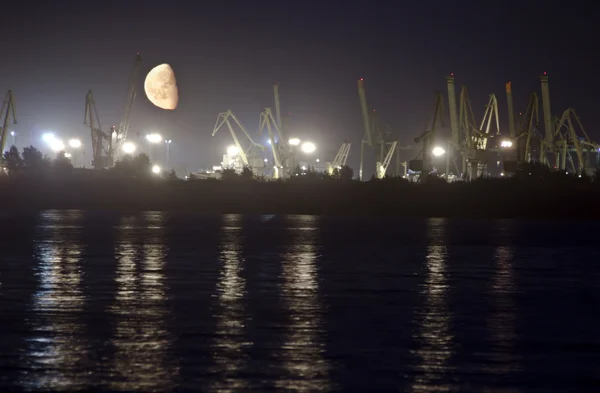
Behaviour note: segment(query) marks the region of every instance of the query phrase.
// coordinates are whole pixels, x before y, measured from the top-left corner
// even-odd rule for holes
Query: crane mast
[[[363,180],[364,150],[364,146],[375,147],[377,158],[375,176],[380,179],[384,177],[386,173],[396,148],[397,142],[391,135],[390,127],[378,118],[376,116],[375,110],[369,111],[364,84],[364,79],[360,78],[357,83],[360,106],[364,130],[364,136],[361,142],[360,164],[359,171],[359,180]]]
[[[0,131],[0,153],[1,155],[4,151],[8,129],[8,124],[10,115],[12,114],[13,124],[17,124],[16,113],[14,105],[14,98],[11,90],[9,90],[4,101],[2,109],[0,115],[4,112],[4,116],[2,128]]]
[[[120,148],[127,139],[130,119],[132,109],[137,93],[136,84],[141,64],[141,57],[140,53],[137,53],[134,64],[134,67],[131,75],[129,88],[128,95],[123,118],[120,123],[118,130],[114,130],[117,132],[116,145],[117,143],[116,149],[118,155],[122,152]]]
[[[275,167],[274,178],[279,178],[279,170],[282,169],[285,175],[287,167],[286,166],[286,162],[289,157],[291,150],[272,113],[271,108],[267,108],[260,114],[259,133],[261,133],[266,127],[271,145]],[[273,131],[274,129],[278,137],[276,142]]]
[[[112,155],[112,137],[102,131],[101,126],[92,92],[92,90],[89,90],[86,96],[84,124],[90,128],[91,134],[93,154],[93,160],[92,164],[95,169],[101,169],[110,166]]]

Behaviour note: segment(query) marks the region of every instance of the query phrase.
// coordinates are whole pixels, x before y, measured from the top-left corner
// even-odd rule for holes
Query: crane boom
[[[13,124],[17,124],[16,113],[14,105],[14,98],[11,90],[9,90],[4,101],[3,105],[2,110],[0,114],[4,113],[3,125],[0,131],[0,155],[4,152],[5,143],[8,130],[8,124],[10,115],[12,114]]]
[[[351,144],[350,142],[344,142],[337,153],[333,161],[326,163],[327,167],[327,171],[331,176],[335,169],[341,169],[341,167],[345,166],[347,161]]]
[[[93,166],[97,169],[105,168],[111,164],[112,152],[112,140],[111,136],[106,134],[102,130],[93,95],[92,90],[89,90],[86,96],[84,124],[90,127],[93,153]]]
[[[242,124],[233,113],[230,109],[227,111],[219,114],[213,130],[212,136],[214,136],[223,125],[226,125],[231,135],[235,145],[238,148],[240,157],[244,165],[250,167],[254,164],[253,159],[255,155],[254,153],[258,149],[263,151],[265,147],[255,142]],[[230,120],[231,118],[235,124],[250,141],[250,145],[246,148],[242,146],[240,141],[234,130],[233,126]]]
[[[133,69],[131,76],[127,99],[125,108],[124,115],[120,123],[119,128],[117,131],[117,151],[120,151],[119,147],[126,141],[128,133],[129,125],[130,118],[132,109],[137,93],[136,84],[139,71],[141,64],[141,57],[140,53],[137,53],[136,56]]]

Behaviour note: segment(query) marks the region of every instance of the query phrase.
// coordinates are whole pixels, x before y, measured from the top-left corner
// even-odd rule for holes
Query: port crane
[[[335,169],[340,169],[346,165],[347,160],[351,144],[350,142],[344,142],[337,153],[332,162],[326,162],[327,170],[328,175],[332,175]]]
[[[397,140],[392,137],[392,133],[389,126],[381,121],[378,117],[375,110],[369,110],[364,84],[364,78],[358,79],[358,91],[364,130],[365,134],[361,142],[360,165],[359,172],[359,179],[363,180],[364,154],[364,146],[373,147],[376,151],[377,156],[376,169],[376,178],[381,179],[385,176],[397,146]]]
[[[90,128],[92,142],[93,158],[92,166],[96,169],[101,169],[106,168],[112,165],[112,155],[113,151],[112,142],[112,135],[106,133],[102,130],[98,114],[93,96],[92,90],[89,90],[86,96],[84,122],[84,124]]]
[[[287,140],[286,140],[273,115],[271,108],[267,108],[260,114],[259,129],[259,135],[266,129],[271,147],[274,163],[274,169],[273,178],[277,180],[281,176],[286,176],[289,169],[287,163],[291,155],[291,150]]]
[[[0,115],[4,114],[2,128],[0,131],[0,154],[3,154],[5,146],[8,130],[9,119],[12,114],[13,124],[17,124],[16,113],[14,103],[14,97],[11,90],[9,90],[6,95]]]
[[[130,79],[130,81],[125,109],[123,117],[119,125],[118,130],[114,125],[111,129],[111,137],[114,133],[116,136],[116,145],[114,150],[117,156],[118,155],[122,154],[122,145],[127,141],[130,120],[132,108],[137,94],[136,84],[138,77],[142,59],[140,53],[137,53],[135,58],[133,70]]]
[[[248,167],[254,171],[263,167],[265,163],[261,160],[260,152],[264,151],[264,146],[254,141],[246,129],[231,110],[219,114],[213,130],[212,137],[225,125],[228,129],[234,142],[243,165]],[[238,127],[250,142],[249,147],[244,148],[235,132],[232,122]]]
[[[444,127],[444,103],[442,95],[440,91],[436,92],[436,97],[434,111],[431,122],[431,126],[426,129],[421,135],[414,139],[415,144],[421,144],[421,150],[420,155],[423,159],[419,164],[417,160],[411,161],[411,170],[429,173],[432,168],[432,160],[430,155],[433,148],[433,144],[437,131],[438,127]]]

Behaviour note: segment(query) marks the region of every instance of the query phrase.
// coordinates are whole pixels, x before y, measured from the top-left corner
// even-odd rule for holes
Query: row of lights
[[[433,148],[432,153],[434,156],[439,157],[445,154],[446,152],[445,148],[440,147],[437,147]],[[511,148],[513,144],[512,141],[506,140],[502,141],[501,140],[500,147],[503,148]]]

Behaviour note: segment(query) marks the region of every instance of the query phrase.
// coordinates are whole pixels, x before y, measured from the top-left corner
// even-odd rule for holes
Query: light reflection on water
[[[492,308],[492,313],[488,321],[488,326],[490,339],[492,346],[490,357],[492,361],[485,371],[492,373],[502,375],[507,375],[520,370],[519,358],[515,354],[516,328],[516,303],[513,297],[517,291],[512,264],[513,257],[513,249],[507,246],[501,246],[496,249],[494,259],[496,264],[496,268],[492,287],[493,301]]]
[[[415,392],[443,392],[450,391],[451,387],[448,383],[448,376],[451,372],[451,368],[448,363],[453,351],[453,337],[450,328],[452,322],[448,304],[449,288],[446,265],[447,253],[446,246],[440,244],[446,229],[446,220],[430,220],[428,225],[430,244],[427,248],[426,262],[426,277],[422,292],[424,303],[415,314],[418,331],[413,339],[418,346],[414,353],[419,360],[415,372],[415,379],[411,386],[411,390]]]
[[[244,299],[246,295],[246,288],[245,281],[241,274],[243,267],[243,260],[241,254],[241,245],[242,217],[238,215],[224,215],[221,230],[222,239],[220,246],[220,268],[219,281],[217,285],[216,328],[212,345],[212,355],[215,366],[214,371],[218,377],[212,384],[212,391],[227,392],[243,391],[247,387],[247,383],[240,374],[248,362],[248,358],[244,353],[244,347],[252,345],[245,337],[245,325],[246,315],[244,309]]]
[[[22,375],[22,384],[27,388],[33,389],[68,390],[81,390],[89,385],[88,364],[89,343],[86,337],[81,317],[85,301],[81,286],[82,277],[81,256],[82,247],[73,234],[80,230],[82,216],[80,212],[62,212],[48,211],[40,214],[40,229],[45,235],[35,243],[35,257],[37,261],[36,274],[39,279],[39,288],[34,295],[31,310],[34,316],[30,324],[32,330],[23,360],[30,370]]]
[[[112,341],[116,350],[109,387],[116,390],[167,391],[174,387],[178,371],[177,367],[167,359],[173,338],[167,328],[168,309],[166,303],[167,298],[163,271],[166,251],[162,225],[163,213],[157,212],[150,212],[141,217],[124,217],[117,231],[121,238],[116,245],[117,271],[115,280],[117,285],[117,294],[113,305],[109,311],[116,323],[116,327]]]
[[[533,392],[535,388],[546,393],[592,391],[597,378],[592,369],[600,321],[593,312],[598,303],[597,244],[586,243],[577,249],[577,256],[554,248],[549,232],[565,229],[560,241],[573,233],[582,236],[581,226],[523,223],[502,224],[506,233],[487,244],[473,244],[469,234],[496,226],[490,222],[464,223],[430,219],[416,231],[413,223],[364,220],[358,224],[308,216],[275,216],[261,220],[232,214],[217,220],[200,216],[170,217],[164,213],[150,212],[127,216],[71,211],[45,211],[17,228],[3,225],[23,238],[31,238],[31,245],[9,250],[11,262],[0,265],[1,272],[11,279],[9,291],[0,292],[0,335],[7,345],[3,345],[0,391],[187,391],[354,391],[376,377],[380,391],[510,391]],[[352,312],[358,301],[363,312],[354,313],[352,323],[370,325],[370,329],[337,328],[335,337],[326,330],[336,328],[337,310]],[[514,239],[526,231],[537,234],[535,249]],[[372,340],[374,334],[393,335],[397,326],[398,339]],[[447,236],[450,227],[464,232],[464,236]],[[362,358],[361,347],[377,355]],[[582,330],[577,315],[588,315]],[[368,238],[366,244],[353,240]]]
[[[281,279],[281,294],[284,307],[288,314],[289,322],[286,326],[286,331],[283,345],[280,351],[280,358],[285,374],[276,382],[276,387],[288,391],[303,392],[326,391],[330,390],[329,370],[330,366],[324,355],[325,349],[325,333],[322,323],[322,316],[324,312],[320,298],[316,264],[317,253],[316,246],[318,235],[318,218],[314,216],[295,216],[299,226],[290,231],[290,244],[283,254],[283,271]]]

